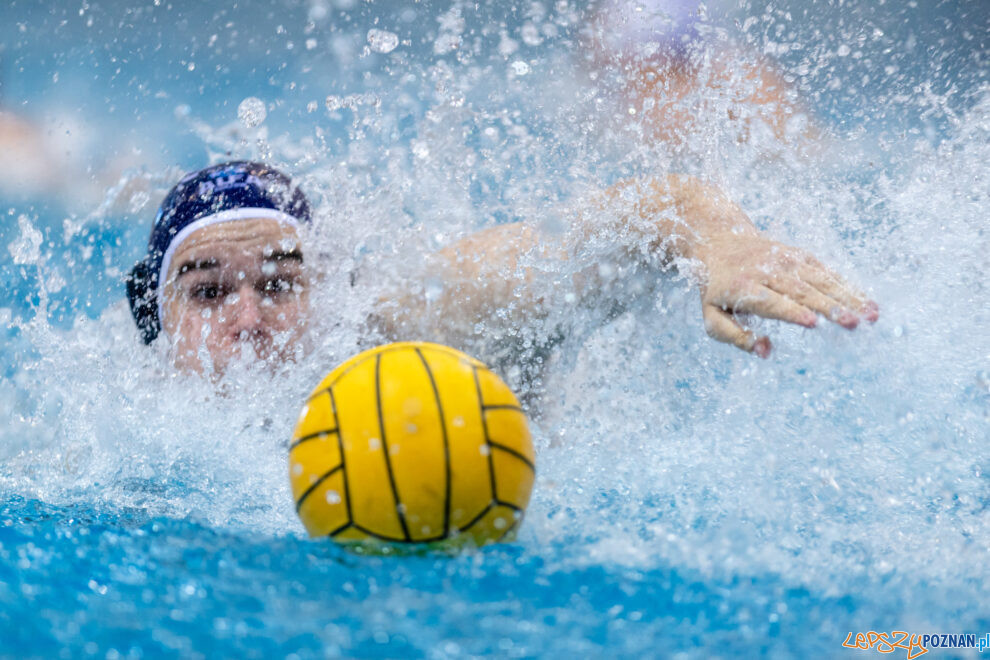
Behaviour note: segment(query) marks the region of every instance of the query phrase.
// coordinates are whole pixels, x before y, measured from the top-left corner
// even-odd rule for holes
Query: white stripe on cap
[[[169,244],[164,255],[159,273],[158,282],[156,293],[159,321],[164,331],[164,311],[162,293],[173,255],[181,243],[196,231],[205,227],[226,222],[249,219],[272,219],[299,229],[301,222],[291,215],[277,209],[254,207],[245,207],[226,210],[199,218],[180,230]]]

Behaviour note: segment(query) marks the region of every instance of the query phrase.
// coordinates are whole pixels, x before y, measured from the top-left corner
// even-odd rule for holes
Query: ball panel
[[[341,541],[433,542],[446,538],[445,545],[478,544],[510,538],[528,501],[534,478],[532,445],[523,412],[511,390],[479,361],[449,347],[421,342],[407,342],[379,347],[352,357],[327,376],[311,395],[295,429],[290,449],[290,475],[300,517],[312,537],[330,535]]]
[[[499,445],[519,454],[532,466],[535,462],[534,450],[526,421],[525,414],[518,410],[506,408],[487,409],[485,415],[488,438],[491,443]]]
[[[481,393],[481,397],[485,407],[500,406],[507,406],[516,408],[520,408],[519,403],[512,391],[502,382],[500,378],[486,368],[477,368],[478,383]]]
[[[489,542],[501,540],[511,534],[522,520],[522,512],[518,512],[510,507],[502,505],[494,505],[472,525],[468,528],[461,530],[461,534],[469,535],[479,545]]]
[[[381,401],[384,432],[382,436],[383,448],[390,464],[398,497],[402,505],[406,531],[412,541],[420,541],[442,535],[447,526],[448,470],[445,429],[442,422],[430,372],[420,354],[414,349],[383,353],[379,364]]]
[[[299,439],[311,436],[318,433],[337,429],[337,422],[330,391],[327,389],[323,389],[310,399],[304,407],[294,431],[290,445],[295,444]]]
[[[336,530],[350,522],[346,504],[345,477],[343,469],[338,469],[327,476],[312,489],[302,495],[303,499],[298,509],[298,514],[310,536],[324,536]]]
[[[389,347],[386,345],[353,356],[333,369],[320,383],[314,390],[310,397],[312,399],[320,395],[322,391],[330,389],[334,385],[348,373],[351,369],[368,360],[373,360],[376,354]]]
[[[458,354],[430,349],[421,350],[433,375],[441,400],[445,425],[447,430],[451,469],[450,496],[450,527],[459,527],[469,522],[494,499],[488,446],[486,442],[472,364],[462,360]]]
[[[289,464],[290,482],[294,499],[297,503],[304,492],[310,488],[315,482],[333,468],[342,464],[337,434],[333,433],[323,437],[317,436],[303,442],[290,451]]]
[[[463,364],[467,368],[474,367],[487,369],[486,365],[472,356],[445,345],[427,342],[407,342],[400,345],[419,348],[424,354],[441,354]],[[401,344],[393,344],[397,346]]]
[[[367,541],[370,537],[364,532],[351,525],[342,529],[332,536],[336,541]]]
[[[496,499],[500,502],[512,505],[520,509],[525,509],[528,504],[535,476],[531,466],[527,464],[517,455],[493,446],[492,451],[492,456],[496,478]]]
[[[382,536],[401,538],[405,537],[395,504],[392,484],[385,458],[376,393],[376,371],[377,359],[369,359],[355,365],[348,372],[347,377],[336,381],[333,392],[337,408],[341,439],[344,449],[344,460],[349,479],[350,504],[354,522]]]
[[[324,391],[328,389],[347,374],[350,370],[366,360],[373,360],[380,354],[386,354],[390,352],[408,350],[417,348],[441,353],[455,358],[472,366],[487,368],[482,362],[466,354],[444,345],[428,342],[412,341],[414,342],[397,342],[380,346],[370,349],[351,357],[339,365],[319,383],[310,395],[310,399],[317,397]]]

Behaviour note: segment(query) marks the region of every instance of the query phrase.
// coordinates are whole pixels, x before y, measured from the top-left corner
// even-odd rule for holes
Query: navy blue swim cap
[[[311,222],[311,211],[305,195],[282,173],[264,164],[244,161],[235,161],[212,166],[186,175],[168,194],[159,208],[149,238],[147,255],[136,264],[126,282],[127,292],[132,314],[146,344],[150,344],[161,331],[161,301],[158,295],[160,281],[165,276],[173,253],[180,243],[194,231],[211,224],[249,218],[268,218],[294,225]]]

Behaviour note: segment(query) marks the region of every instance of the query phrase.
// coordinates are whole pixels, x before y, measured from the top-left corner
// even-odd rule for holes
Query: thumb
[[[755,353],[762,358],[767,358],[771,352],[772,344],[766,336],[758,337],[750,331],[746,330],[729,314],[717,306],[710,304],[703,304],[703,313],[705,328],[710,337],[722,342],[732,344],[745,351]]]

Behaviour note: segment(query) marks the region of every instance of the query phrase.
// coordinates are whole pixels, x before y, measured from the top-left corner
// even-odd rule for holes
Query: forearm
[[[576,214],[565,236],[545,234],[531,224],[517,223],[489,228],[468,236],[427,258],[419,282],[381,300],[375,322],[391,339],[432,332],[435,339],[475,334],[477,324],[516,326],[545,314],[548,299],[558,294],[580,300],[598,293],[620,295],[610,284],[622,286],[620,269],[602,269],[601,264],[611,258],[649,257],[668,261],[680,258],[695,259],[738,235],[756,235],[756,230],[739,207],[717,189],[689,176],[673,176],[623,181],[602,192]],[[613,282],[605,282],[607,272],[613,273]]]
[[[394,289],[380,301],[373,322],[388,338],[397,339],[414,336],[442,341],[450,341],[476,333],[478,322],[485,323],[488,331],[496,320],[514,325],[537,311],[543,301],[533,286],[536,275],[532,264],[547,256],[548,250],[540,244],[538,231],[522,222],[488,228],[472,234],[433,254],[427,256],[417,279]]]
[[[621,182],[606,190],[596,205],[597,214],[581,214],[575,228],[579,250],[581,241],[589,240],[605,231],[622,248],[645,247],[651,256],[658,256],[666,260],[678,258],[695,258],[713,242],[726,237],[758,234],[757,230],[742,210],[718,189],[695,178],[682,175],[669,175],[662,178],[633,179]]]

